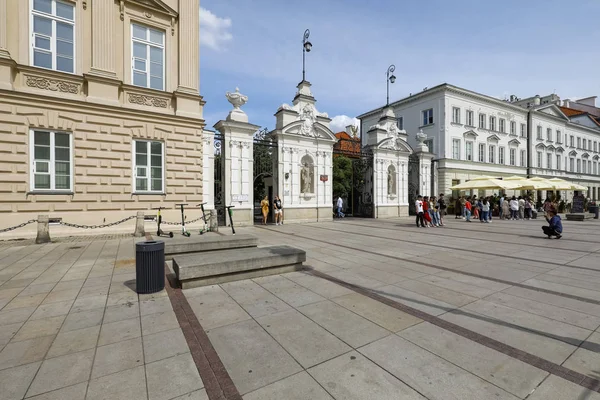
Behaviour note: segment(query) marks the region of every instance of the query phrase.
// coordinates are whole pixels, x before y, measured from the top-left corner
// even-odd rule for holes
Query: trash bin
[[[598,219],[599,217],[599,213],[600,207],[596,206],[590,206],[589,205],[588,210],[590,213],[594,214],[594,219]]]
[[[136,243],[136,291],[140,294],[146,294],[158,292],[164,289],[165,285],[165,245],[164,241],[145,241]]]

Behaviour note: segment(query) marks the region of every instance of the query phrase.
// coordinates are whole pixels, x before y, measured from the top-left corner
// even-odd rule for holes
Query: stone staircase
[[[289,246],[270,246],[258,247],[258,239],[250,235],[222,236],[215,234],[206,234],[201,236],[165,238],[165,258],[172,261],[172,267],[176,277],[183,289],[283,273],[295,271],[302,268],[302,263],[306,261],[306,255],[305,251]]]

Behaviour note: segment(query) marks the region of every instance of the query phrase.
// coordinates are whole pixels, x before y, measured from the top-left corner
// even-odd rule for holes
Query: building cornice
[[[34,103],[39,103],[40,108],[71,112],[78,111],[103,116],[113,117],[117,114],[124,117],[129,118],[143,122],[150,122],[147,120],[159,121],[166,124],[203,129],[206,124],[204,119],[186,117],[160,112],[153,112],[148,110],[136,109],[125,107],[74,100],[67,98],[60,98],[52,96],[46,96],[41,94],[0,89],[0,96],[7,103],[17,103],[30,106]]]
[[[430,89],[394,102],[389,105],[393,108],[402,105],[408,104],[422,99],[426,97],[437,93],[443,91],[469,98],[500,107],[506,108],[516,112],[526,114],[527,110],[522,107],[514,105],[505,101],[501,100],[452,85],[445,83]],[[382,112],[385,107],[381,107],[360,115],[356,118],[361,119],[368,117],[377,115]]]

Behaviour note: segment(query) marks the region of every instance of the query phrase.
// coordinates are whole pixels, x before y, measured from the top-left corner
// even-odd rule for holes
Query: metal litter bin
[[[165,285],[165,245],[164,241],[144,241],[136,244],[136,291],[140,294],[146,294],[158,292],[164,289]]]
[[[594,214],[594,219],[599,219],[599,213],[600,207],[598,206],[589,206],[588,209],[589,212]]]

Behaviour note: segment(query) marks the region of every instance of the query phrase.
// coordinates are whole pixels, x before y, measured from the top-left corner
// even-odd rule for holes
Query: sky
[[[600,50],[596,47],[600,40],[600,0],[579,0],[569,4],[563,0],[512,0],[492,1],[470,0],[369,0],[305,0],[301,1],[259,0],[201,0],[200,17],[200,91],[205,100],[204,115],[208,129],[226,116],[231,108],[225,97],[226,92],[234,92],[237,86],[249,99],[243,109],[248,115],[250,123],[273,129],[275,124],[274,113],[282,103],[291,104],[302,75],[302,39],[305,29],[310,29],[311,52],[306,54],[306,79],[311,82],[318,111],[329,113],[334,133],[343,130],[358,114],[386,105],[386,72],[389,65],[395,64],[396,83],[390,85],[390,102],[445,82],[494,97],[504,98],[512,94],[522,98],[555,93],[565,100],[600,95]]]

